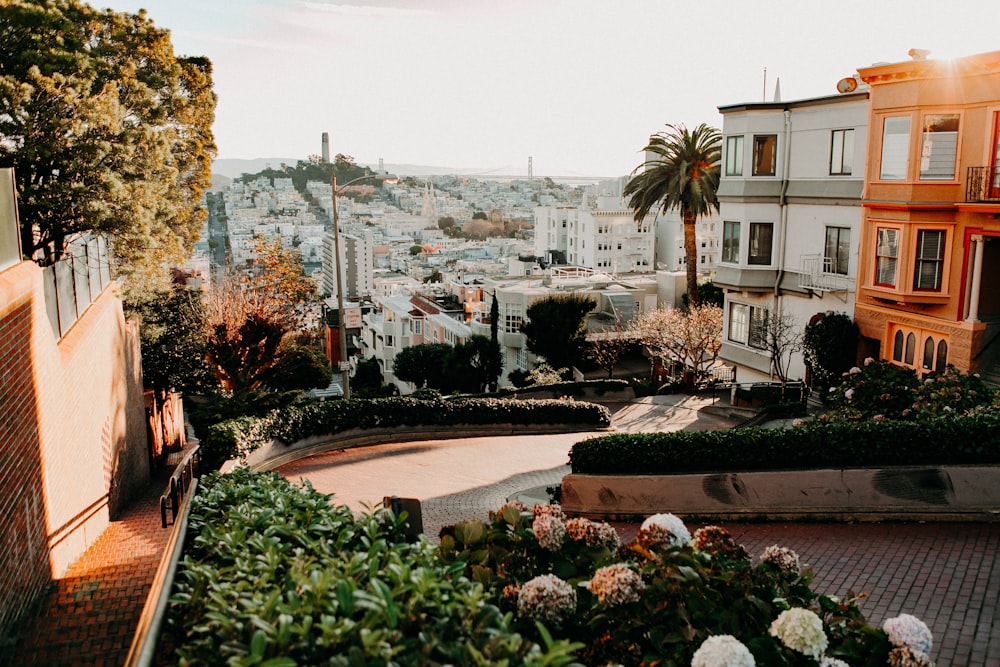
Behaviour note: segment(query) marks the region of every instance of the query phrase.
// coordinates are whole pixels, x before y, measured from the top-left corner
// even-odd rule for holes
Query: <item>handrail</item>
[[[197,468],[200,462],[200,447],[196,444],[184,457],[176,467],[169,480],[167,489],[160,497],[160,506],[161,524],[163,528],[167,528],[167,508],[172,512],[171,523],[176,523],[176,519],[181,500],[185,494],[187,488],[195,477]]]
[[[125,667],[149,667],[154,664],[160,634],[169,598],[186,536],[190,506],[189,500],[196,492],[198,481],[196,477],[191,479],[188,491],[183,497],[184,501],[179,513],[180,517],[179,522],[175,516],[174,527],[166,545],[141,614],[125,663]]]

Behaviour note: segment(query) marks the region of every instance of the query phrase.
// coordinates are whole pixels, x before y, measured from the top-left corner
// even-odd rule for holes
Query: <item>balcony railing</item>
[[[818,254],[802,255],[800,259],[800,288],[816,291],[848,291],[850,283],[848,276],[834,272],[836,265],[836,259]]]
[[[1000,166],[985,166],[981,167],[968,167],[966,195],[966,202],[1000,202]]]

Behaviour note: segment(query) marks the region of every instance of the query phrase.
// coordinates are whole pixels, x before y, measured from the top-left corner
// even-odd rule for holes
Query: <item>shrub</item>
[[[551,400],[520,401],[491,398],[464,398],[428,401],[410,397],[392,397],[366,400],[353,399],[295,404],[273,411],[262,417],[245,417],[220,423],[209,428],[202,440],[206,463],[244,457],[273,439],[289,444],[311,436],[331,435],[352,429],[365,429],[426,426],[451,428],[458,425],[519,424],[562,424],[604,428],[611,424],[610,412],[603,406],[586,402]]]
[[[275,474],[241,470],[231,475],[207,475],[192,502],[188,537],[172,593],[160,654],[161,663],[312,665],[394,664],[401,665],[455,664],[565,665],[575,646],[564,640],[534,642],[512,630],[511,620],[486,598],[483,587],[462,575],[463,567],[443,565],[428,541],[407,542],[402,518],[382,511],[356,518],[347,506],[331,506],[329,496],[292,485]]]
[[[705,432],[687,431],[652,433],[616,433],[585,440],[572,445],[569,456],[572,472],[588,474],[659,474],[815,468],[873,467],[899,465],[1000,464],[1000,412],[986,412],[958,418],[941,417],[924,421],[875,421],[828,423],[818,419],[790,429],[743,428]]]

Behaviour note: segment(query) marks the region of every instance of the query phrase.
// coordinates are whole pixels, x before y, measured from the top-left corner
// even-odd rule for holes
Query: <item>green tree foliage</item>
[[[404,348],[398,352],[393,362],[394,372],[397,378],[403,381],[413,383],[417,388],[428,387],[436,389],[441,389],[445,381],[447,366],[452,353],[452,348],[446,343],[428,343]]]
[[[472,216],[472,220],[488,220],[488,216],[485,212],[480,210],[475,212]]]
[[[503,358],[500,344],[484,336],[472,335],[467,341],[456,346],[451,352],[450,375],[453,385],[450,389],[456,389],[460,391],[480,393],[496,383],[503,370]]]
[[[634,210],[636,222],[641,222],[650,212],[658,209],[664,213],[678,208],[683,222],[686,263],[688,301],[692,306],[699,303],[697,272],[697,249],[695,224],[699,217],[719,210],[717,191],[720,177],[721,135],[718,129],[702,124],[690,132],[685,126],[668,124],[667,130],[653,135],[644,149],[648,160],[637,167],[623,192],[623,197],[630,197],[629,206]]]
[[[448,216],[444,216],[438,219],[438,228],[446,231],[452,229],[456,226],[456,221],[454,217]]]
[[[179,259],[191,250],[207,213],[199,204],[210,179],[210,162],[216,152],[211,127],[217,98],[212,90],[212,69],[208,59],[175,56],[168,31],[155,26],[142,10],[137,14],[99,11],[76,0],[8,0],[0,10],[0,165],[14,167],[18,186],[23,252],[46,264],[58,260],[73,235],[91,230],[111,237],[119,275],[134,276],[161,270],[167,260]]]
[[[264,373],[263,384],[274,391],[291,391],[327,387],[332,379],[332,371],[329,361],[320,349],[306,337],[293,340],[286,339],[279,348],[276,362]]]
[[[848,371],[857,361],[857,349],[859,333],[858,327],[846,313],[830,312],[815,315],[805,327],[802,344],[805,364],[809,371],[812,384],[825,396],[828,388],[840,382],[842,374]]]
[[[553,368],[567,368],[576,365],[582,358],[586,343],[585,337],[586,317],[596,306],[596,302],[589,296],[574,294],[547,297],[537,300],[526,309],[527,320],[521,324],[521,331],[526,337],[526,347],[533,353],[544,358]]]
[[[383,377],[380,365],[374,357],[367,359],[363,359],[357,363],[354,374],[351,380],[352,395],[362,398],[379,396],[383,394]]]

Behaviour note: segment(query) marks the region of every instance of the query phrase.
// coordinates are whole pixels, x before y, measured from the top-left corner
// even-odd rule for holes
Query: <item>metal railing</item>
[[[198,466],[200,462],[200,455],[199,446],[195,445],[184,457],[176,467],[169,480],[167,489],[160,497],[159,506],[160,504],[161,525],[165,528],[176,523],[176,519],[183,499],[196,476]],[[168,525],[167,516],[168,508],[171,512],[171,521]]]
[[[1000,202],[1000,166],[981,166],[979,167],[969,167],[967,172],[966,191],[966,202]]]

